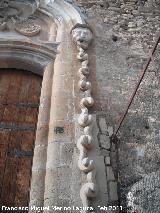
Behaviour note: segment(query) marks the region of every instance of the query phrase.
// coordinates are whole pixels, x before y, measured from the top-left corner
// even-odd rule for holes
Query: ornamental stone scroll
[[[81,62],[81,66],[78,71],[79,73],[80,80],[79,81],[79,89],[84,93],[84,97],[81,99],[80,104],[81,113],[78,119],[79,126],[83,128],[83,133],[79,138],[76,144],[77,144],[77,148],[79,149],[79,155],[78,166],[81,171],[86,174],[86,183],[83,184],[80,191],[80,195],[83,205],[83,207],[89,207],[90,205],[90,198],[96,197],[97,192],[96,175],[96,169],[94,160],[88,158],[88,154],[93,147],[93,138],[92,131],[93,123],[93,119],[91,114],[89,114],[89,108],[93,106],[94,105],[94,101],[91,95],[91,89],[92,91],[91,82],[88,81],[88,77],[90,73],[89,64],[89,58],[87,52],[88,47],[92,40],[93,36],[93,34],[91,30],[85,26],[81,25],[75,27],[72,31],[72,36],[73,40],[77,47],[78,51],[77,59]],[[82,212],[88,212],[87,210],[83,210]]]

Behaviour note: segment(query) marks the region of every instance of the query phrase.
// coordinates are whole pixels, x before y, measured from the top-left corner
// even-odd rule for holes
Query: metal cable
[[[158,37],[158,38],[151,52],[150,56],[147,61],[145,66],[144,67],[143,71],[142,69],[142,74],[141,74],[138,82],[131,97],[127,106],[125,112],[120,120],[119,124],[115,132],[113,133],[112,138],[113,139],[115,138],[121,127],[127,114],[128,114],[128,111],[133,101],[135,96],[136,96],[137,90],[138,90],[143,79],[149,65],[152,59],[154,53],[157,47],[160,40],[160,33]]]

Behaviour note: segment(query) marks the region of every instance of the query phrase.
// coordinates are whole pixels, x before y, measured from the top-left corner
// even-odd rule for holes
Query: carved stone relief
[[[81,113],[78,119],[79,126],[80,125],[83,129],[83,135],[81,135],[77,142],[77,149],[78,147],[80,153],[79,155],[78,166],[80,170],[86,174],[87,178],[87,182],[83,185],[81,189],[80,194],[82,201],[84,207],[89,207],[89,199],[93,197],[96,197],[97,190],[96,185],[96,170],[94,160],[90,160],[88,157],[88,153],[93,147],[93,139],[92,132],[93,120],[92,115],[89,114],[89,112],[88,108],[94,105],[94,101],[91,95],[91,83],[87,80],[87,76],[90,74],[88,63],[89,65],[89,61],[87,52],[86,52],[91,41],[93,36],[91,30],[85,27],[81,26],[72,30],[72,34],[73,40],[76,44],[79,52],[77,56],[78,59],[81,63],[81,67],[79,70],[79,77],[80,75],[79,86],[80,90],[84,92],[85,97],[81,99],[80,103]]]
[[[9,0],[2,0],[0,3],[0,31],[8,30],[6,29],[9,27],[9,23],[13,26],[15,30],[21,34],[28,36],[34,36],[38,34],[40,32],[41,28],[38,24],[34,23],[34,20],[32,16],[36,9],[36,2],[34,3],[30,3],[29,5],[28,1],[26,5],[25,1],[23,1],[15,0],[17,1]],[[22,7],[23,9],[23,10],[21,9]]]
[[[20,33],[27,36],[34,36],[38,34],[39,34],[39,33],[41,30],[41,26],[33,22],[35,21],[31,18],[27,18],[29,19],[20,20],[22,21],[17,21],[15,24],[15,30]]]

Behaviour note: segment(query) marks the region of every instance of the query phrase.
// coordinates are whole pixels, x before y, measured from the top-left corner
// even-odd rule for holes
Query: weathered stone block
[[[107,135],[103,134],[101,134],[100,137],[100,144],[102,148],[106,149],[110,149],[110,139]]]
[[[112,126],[108,126],[108,133],[110,137],[112,136],[113,132],[113,127]]]
[[[101,149],[100,151],[100,155],[105,156],[109,156],[110,152],[109,150]]]
[[[114,180],[115,180],[115,178],[112,167],[111,166],[107,166],[107,181]]]
[[[110,156],[106,156],[105,159],[105,163],[106,165],[110,165],[111,161],[110,163]]]
[[[107,133],[108,130],[105,118],[99,118],[99,123],[100,129],[102,133]]]
[[[111,182],[113,181],[109,182],[109,193],[110,201],[112,202],[113,201],[117,201],[118,199],[117,187],[117,183],[115,182]]]

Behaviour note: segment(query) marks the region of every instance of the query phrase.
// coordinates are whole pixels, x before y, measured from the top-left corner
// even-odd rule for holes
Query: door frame
[[[0,31],[0,68],[9,68],[24,69],[43,76],[39,110],[37,127],[35,145],[32,169],[32,174],[30,194],[30,206],[44,207],[43,206],[53,205],[57,199],[57,195],[54,195],[54,189],[57,189],[57,181],[55,177],[56,170],[59,165],[60,160],[58,155],[62,154],[63,148],[67,150],[68,146],[77,155],[77,148],[74,147],[77,141],[77,135],[75,135],[75,116],[77,119],[79,112],[79,108],[77,103],[83,94],[79,95],[79,92],[77,74],[80,65],[77,59],[78,50],[73,41],[78,38],[80,39],[75,41],[80,43],[85,40],[84,33],[90,29],[79,9],[68,3],[64,0],[56,0],[52,1],[40,1],[40,6],[37,10],[37,17],[45,17],[50,20],[50,29],[45,33],[49,39],[47,42],[36,39],[32,39],[28,36],[20,36],[17,32],[17,38],[14,30],[14,32],[10,38],[4,38],[3,31]],[[88,195],[84,192],[80,199],[81,184],[74,183],[75,185],[73,201],[79,203],[81,207],[84,200],[88,200]],[[77,166],[78,159],[76,157],[76,160],[72,159],[73,167],[71,169],[75,178],[82,182],[81,177],[82,175]],[[62,165],[60,165],[60,170],[65,173],[69,167],[69,162],[67,161]],[[72,30],[77,28],[78,29],[76,33],[76,38],[73,38]],[[65,187],[69,194],[70,188]],[[61,182],[65,181],[65,176]],[[87,61],[82,64],[88,64]],[[34,212],[33,208],[30,212]],[[3,38],[1,41],[1,34]]]

